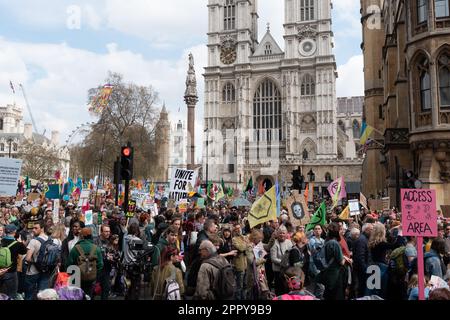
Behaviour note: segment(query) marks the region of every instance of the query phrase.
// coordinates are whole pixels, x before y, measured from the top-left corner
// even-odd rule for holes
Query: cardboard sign
[[[16,196],[17,189],[22,165],[22,160],[18,159],[10,158],[0,158],[0,196]]]
[[[32,202],[36,200],[40,199],[40,194],[38,193],[30,193],[27,198],[27,200]]]
[[[370,210],[383,210],[383,203],[381,199],[370,199],[369,202],[369,206]]]
[[[432,189],[401,189],[402,219],[402,230],[404,236],[431,237],[435,237],[438,235],[437,230],[436,195],[436,191]]]
[[[286,206],[287,206],[290,219],[290,221],[294,227],[308,224],[310,220],[310,216],[307,204],[306,204],[304,194],[299,194],[298,190],[294,190],[291,197],[287,199]]]
[[[441,205],[441,209],[442,213],[445,218],[450,218],[450,205]]]
[[[177,169],[173,172],[173,176],[171,177],[169,198],[174,199],[177,203],[182,199],[187,199],[188,195],[188,186],[189,182],[193,187],[197,179],[197,172],[193,170]]]
[[[390,208],[390,197],[384,197],[383,199],[382,197],[383,210],[389,210]]]
[[[363,207],[367,210],[369,209],[368,206],[367,199],[362,192],[361,194],[360,192],[360,202]]]
[[[349,200],[348,202],[350,211],[350,215],[352,216],[359,215],[360,213],[359,201],[357,200]]]

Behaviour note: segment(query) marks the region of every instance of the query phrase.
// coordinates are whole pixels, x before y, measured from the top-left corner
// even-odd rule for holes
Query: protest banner
[[[78,204],[78,207],[82,207],[86,201],[85,200],[89,199],[90,194],[90,190],[88,189],[84,189],[86,190],[82,190],[82,192],[81,192]]]
[[[18,185],[22,164],[22,160],[18,159],[8,158],[0,158],[0,196],[16,196]]]
[[[55,199],[53,202],[53,221],[55,224],[60,222],[59,219],[59,211],[60,201],[59,199]]]
[[[182,199],[187,199],[188,195],[188,186],[189,182],[194,187],[197,177],[197,171],[193,170],[180,169],[176,169],[174,172],[170,182],[169,197],[170,199],[174,199],[177,203]]]
[[[352,216],[359,215],[360,213],[359,201],[354,199],[348,201],[350,211],[350,215]]]
[[[293,190],[292,196],[288,198],[286,204],[288,211],[291,223],[295,227],[308,224],[310,220],[310,216],[307,204],[305,200],[306,198],[304,195],[299,193],[298,190]]]
[[[437,228],[436,195],[436,191],[432,189],[401,189],[402,223],[403,236],[415,236],[417,239],[417,254],[418,268],[419,290],[419,300],[424,300],[424,269],[423,246],[423,237],[435,237],[438,235]]]

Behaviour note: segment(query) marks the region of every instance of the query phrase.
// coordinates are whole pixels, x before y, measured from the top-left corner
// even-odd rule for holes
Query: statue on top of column
[[[194,59],[192,53],[190,53],[189,56],[189,69],[187,74],[186,83],[186,87],[185,96],[196,97],[198,96],[197,89],[196,74],[195,76]]]

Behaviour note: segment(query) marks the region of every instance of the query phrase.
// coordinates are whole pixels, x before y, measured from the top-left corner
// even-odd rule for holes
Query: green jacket
[[[76,246],[80,245],[82,249],[87,257],[90,253],[94,245],[92,240],[88,240],[84,239],[79,241],[78,241],[74,248],[70,251],[68,260],[67,261],[66,268],[71,265],[78,265],[79,252],[77,251]],[[97,258],[97,275],[98,273],[99,275],[103,268],[103,259],[101,251],[101,249],[97,246],[96,252]]]

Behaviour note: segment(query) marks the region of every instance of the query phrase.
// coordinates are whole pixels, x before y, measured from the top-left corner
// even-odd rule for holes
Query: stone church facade
[[[311,178],[319,188],[328,186],[329,180],[344,175],[347,181],[357,183],[358,193],[362,160],[355,156],[355,151],[348,150],[345,143],[340,143],[337,124],[336,65],[333,49],[333,36],[331,26],[331,0],[285,0],[284,52],[272,36],[269,24],[263,38],[259,42],[257,0],[209,0],[208,65],[205,70],[205,91],[203,172],[209,172],[207,179],[218,182],[223,178],[227,184],[241,186],[251,177],[257,182],[264,180],[267,188],[277,179],[287,188],[291,183],[291,172],[299,167],[307,182]]]

